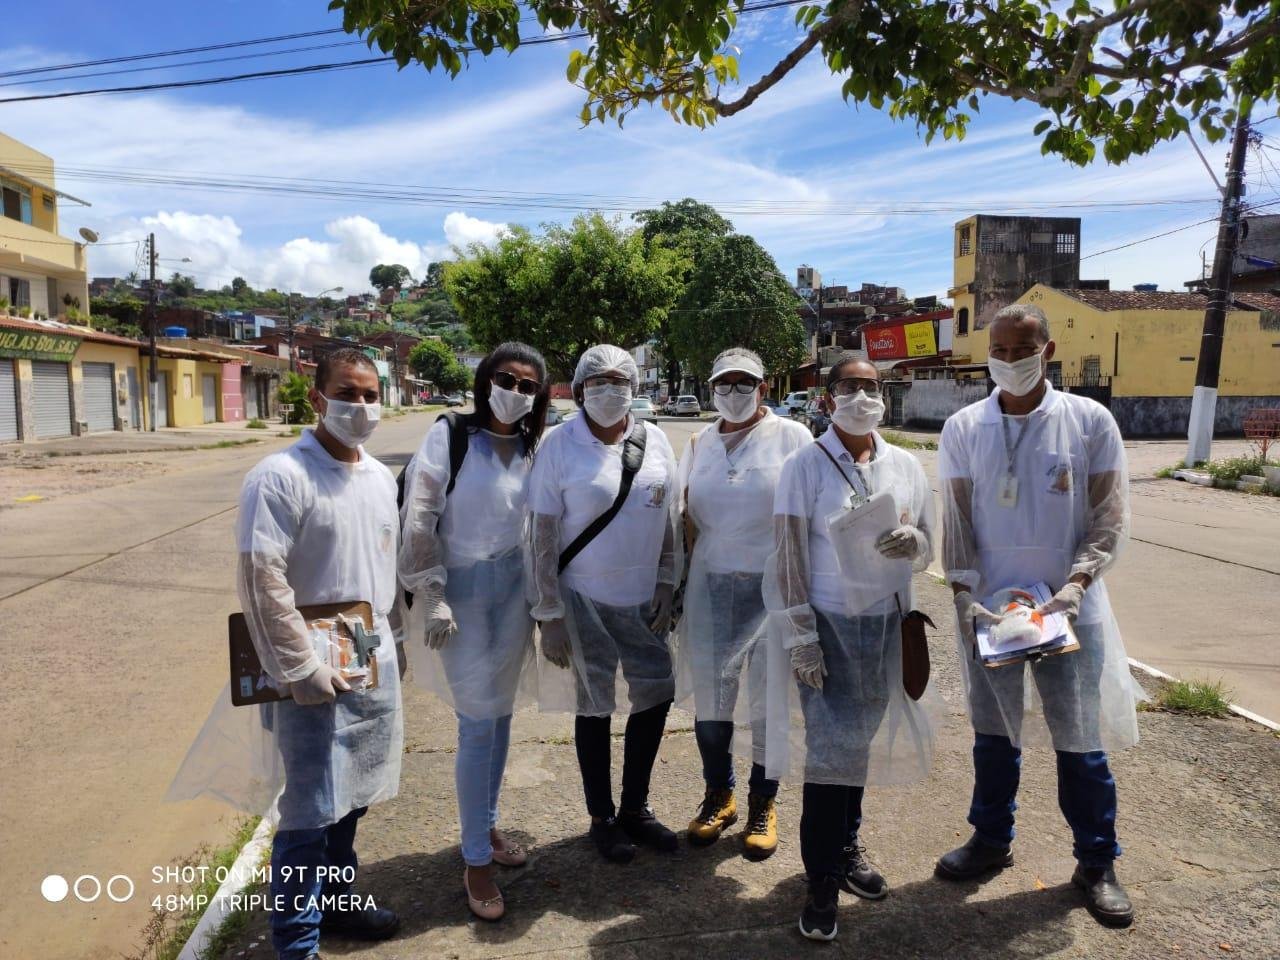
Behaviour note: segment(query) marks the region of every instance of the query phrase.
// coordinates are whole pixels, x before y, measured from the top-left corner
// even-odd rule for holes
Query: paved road
[[[236,605],[231,579],[235,499],[242,475],[268,451],[261,445],[191,456],[192,469],[4,512],[0,554],[0,614],[10,626],[0,758],[5,774],[0,787],[0,847],[5,853],[0,872],[0,956],[29,956],[32,943],[42,943],[41,956],[113,958],[134,948],[147,915],[149,870],[228,834],[227,813],[210,802],[168,806],[159,801],[225,678],[223,622]],[[1135,482],[1133,547],[1109,580],[1131,655],[1175,674],[1224,676],[1245,706],[1280,719],[1274,600],[1280,567],[1280,502],[1191,489],[1168,480]],[[127,874],[138,882],[138,894],[130,904],[45,903],[37,893],[42,877]],[[413,415],[383,424],[370,447],[393,467],[405,462],[428,425],[427,416]],[[695,422],[663,422],[676,450],[682,451]]]

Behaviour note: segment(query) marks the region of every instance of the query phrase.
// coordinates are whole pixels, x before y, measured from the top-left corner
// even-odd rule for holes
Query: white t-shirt
[[[664,537],[673,516],[671,498],[676,495],[676,460],[669,442],[660,429],[633,418],[625,436],[638,429],[646,430],[646,454],[623,507],[604,530],[574,558],[562,575],[562,583],[570,589],[608,606],[635,606],[652,601]],[[529,504],[532,513],[555,517],[560,520],[561,552],[590,524],[608,509],[616,497],[621,483],[623,442],[607,446],[593,435],[581,413],[550,432],[539,446],[530,479]]]
[[[1127,470],[1122,436],[1109,410],[1087,397],[1055,391],[1050,384],[1039,407],[1026,417],[1008,417],[1009,438],[1017,447],[1013,472],[1017,479],[1017,501],[1012,507],[999,504],[999,492],[1007,472],[1008,458],[998,391],[956,413],[945,423],[939,447],[939,475],[942,482],[958,478],[973,482],[972,518],[981,580],[976,595],[987,596],[1008,586],[1027,586],[1043,580],[1056,591],[1067,581],[1077,548],[1086,533],[1089,513],[1088,478],[1096,474]],[[1102,619],[1106,595],[1101,582],[1086,591],[1078,622],[1091,623]]]

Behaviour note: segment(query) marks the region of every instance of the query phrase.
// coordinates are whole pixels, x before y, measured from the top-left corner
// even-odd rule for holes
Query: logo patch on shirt
[[[653,508],[661,508],[665,502],[665,482],[660,481],[653,484],[648,488],[649,496],[646,506]]]
[[[385,522],[379,530],[378,539],[378,548],[381,553],[389,553],[394,549],[395,543],[395,531],[391,524]]]
[[[1060,495],[1070,494],[1072,490],[1072,471],[1069,463],[1058,463],[1051,467],[1047,473],[1049,480],[1048,492]]]

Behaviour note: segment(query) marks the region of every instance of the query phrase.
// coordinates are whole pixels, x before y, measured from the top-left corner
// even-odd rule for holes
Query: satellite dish
[[[99,235],[91,229],[83,226],[79,231],[79,235],[88,243],[96,243],[99,239]]]

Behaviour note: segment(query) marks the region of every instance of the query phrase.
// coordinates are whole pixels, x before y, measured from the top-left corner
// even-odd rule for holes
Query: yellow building
[[[186,427],[231,419],[227,416],[223,368],[224,364],[236,364],[235,383],[239,383],[238,375],[241,358],[235,354],[209,349],[178,347],[166,344],[157,347],[157,427]],[[144,368],[149,362],[149,357],[143,357]]]
[[[56,188],[53,159],[5,135],[0,132],[0,298],[21,318],[65,318],[69,307],[78,304],[77,310],[87,317],[89,305],[85,244],[58,235],[58,205],[60,200],[89,205]]]

